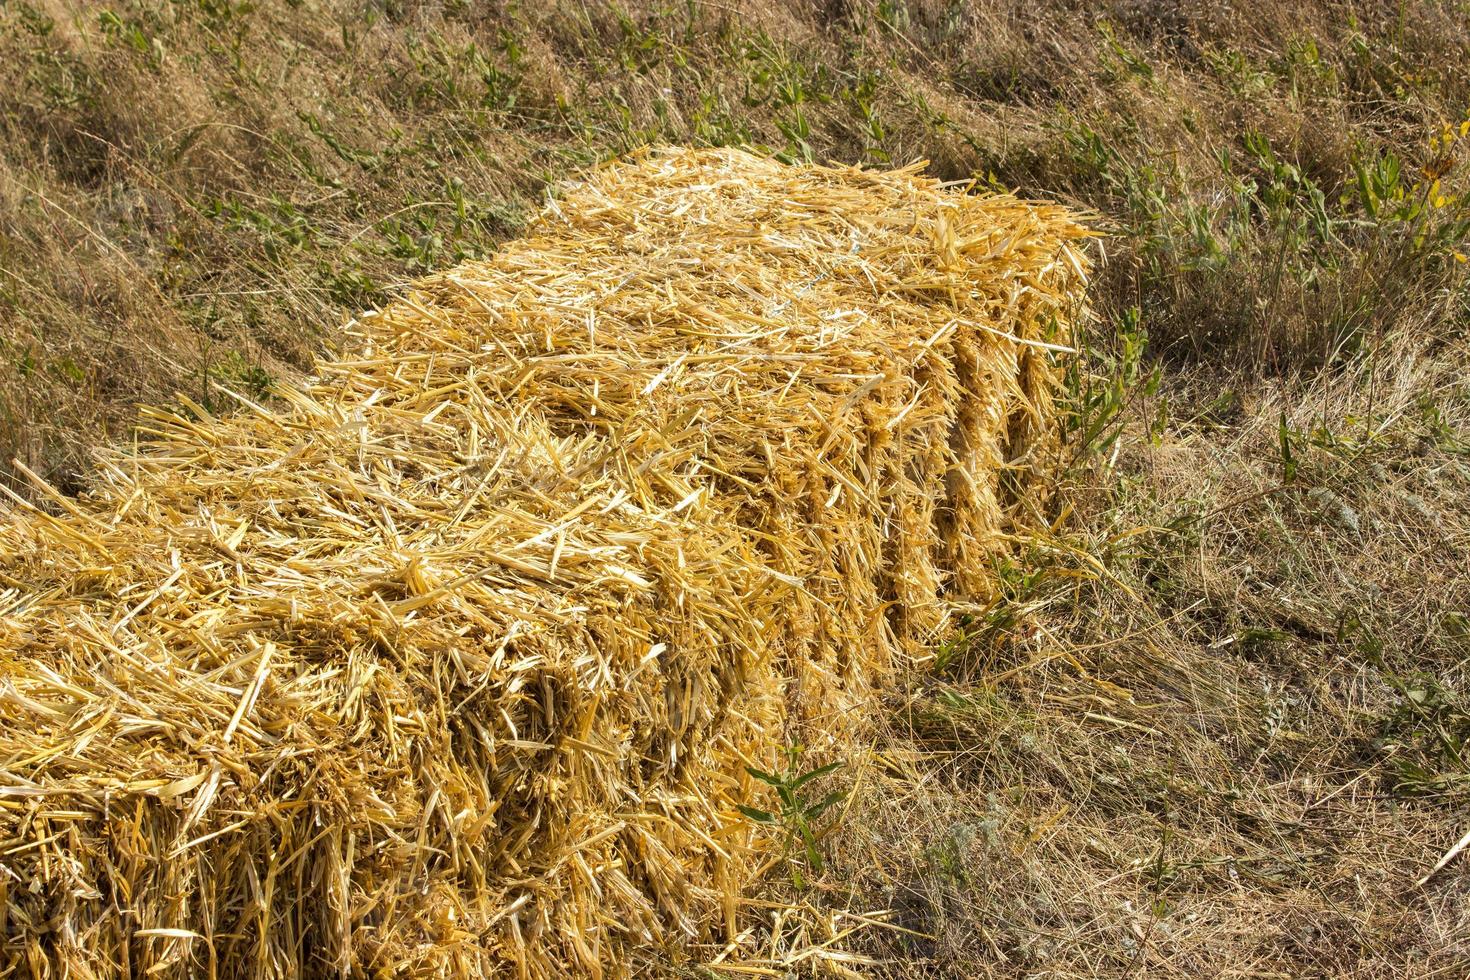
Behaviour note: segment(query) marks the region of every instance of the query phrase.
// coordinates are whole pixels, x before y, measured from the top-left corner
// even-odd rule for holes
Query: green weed
[[[1062,427],[1065,442],[1071,449],[1070,469],[1095,456],[1107,454],[1123,432],[1126,406],[1138,396],[1157,397],[1162,377],[1162,365],[1147,363],[1148,337],[1139,308],[1131,307],[1123,310],[1114,322],[1115,330],[1110,344],[1095,347],[1084,337],[1082,355],[1068,361],[1065,377],[1065,395]],[[1161,430],[1167,419],[1166,403],[1156,410],[1150,425],[1150,434]]]
[[[1398,704],[1383,721],[1378,736],[1378,743],[1385,756],[1389,772],[1389,788],[1395,795],[1432,797],[1448,802],[1457,802],[1470,796],[1470,702],[1462,693],[1447,687],[1431,674],[1415,672],[1403,677],[1387,672],[1384,677],[1399,696]]]
[[[831,775],[843,768],[844,763],[836,762],[802,771],[799,762],[802,750],[799,745],[785,748],[786,766],[784,773],[771,773],[747,766],[748,774],[775,790],[778,802],[777,810],[766,810],[744,805],[737,807],[743,815],[760,825],[774,828],[781,840],[781,863],[787,867],[796,888],[806,888],[806,874],[819,874],[825,866],[818,842],[825,832],[823,817],[838,803],[846,798],[846,791],[835,790],[819,797],[808,794],[806,787]],[[798,849],[804,858],[805,870],[792,856]]]

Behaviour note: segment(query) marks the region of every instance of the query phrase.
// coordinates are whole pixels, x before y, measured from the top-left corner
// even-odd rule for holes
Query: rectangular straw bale
[[[83,499],[10,510],[0,529],[0,973],[54,977],[622,975],[689,942],[733,936],[749,922],[740,902],[764,856],[736,805],[759,798],[745,765],[769,766],[791,736],[829,754],[865,734],[876,684],[933,643],[950,597],[983,597],[1012,518],[1002,472],[1026,473],[1047,456],[1057,359],[1081,310],[1085,230],[1065,209],[947,187],[917,172],[787,166],[739,151],[666,149],[615,163],[566,186],[524,240],[417,284],[403,300],[357,321],[358,345],[311,384],[221,418],[194,404],[144,414],[145,452],[107,456]]]

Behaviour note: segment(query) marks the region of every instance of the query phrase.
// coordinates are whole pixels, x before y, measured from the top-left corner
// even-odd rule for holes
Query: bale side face
[[[741,898],[768,855],[735,805],[759,799],[745,766],[767,766],[797,733],[821,757],[862,736],[874,686],[933,641],[949,597],[981,595],[1009,524],[1000,473],[1044,459],[1056,354],[1080,308],[1083,229],[1062,209],[952,191],[914,173],[788,167],[735,151],[667,150],[613,166],[570,186],[525,240],[419,284],[403,302],[362,320],[360,354],[327,367],[318,383],[220,420],[201,410],[149,413],[149,451],[105,462],[96,491],[49,514],[12,512],[0,533],[0,874],[1,970],[48,976],[480,975],[510,968],[533,977],[624,972],[632,950],[724,941],[748,924]]]

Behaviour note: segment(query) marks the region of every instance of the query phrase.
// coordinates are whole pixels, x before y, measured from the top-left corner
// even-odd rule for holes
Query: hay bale
[[[107,457],[88,496],[6,514],[0,543],[0,972],[40,976],[559,975],[624,973],[632,950],[733,937],[747,916],[742,898],[762,857],[735,806],[755,796],[745,765],[770,765],[792,729],[829,754],[862,734],[874,684],[933,640],[948,596],[985,593],[987,564],[1009,527],[1002,476],[1044,458],[1056,351],[1067,343],[1084,276],[1083,228],[1061,208],[960,193],[916,172],[785,166],[741,152],[665,150],[615,164],[570,185],[523,241],[418,284],[404,300],[358,321],[358,354],[325,367],[316,383],[219,419],[199,405],[145,414],[146,451]]]

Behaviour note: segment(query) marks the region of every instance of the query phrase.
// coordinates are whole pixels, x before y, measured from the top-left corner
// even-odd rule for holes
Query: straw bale
[[[984,596],[1026,475],[1047,456],[1052,392],[1085,275],[1082,226],[1064,209],[944,186],[918,172],[787,166],[739,151],[667,149],[620,161],[565,187],[524,240],[417,284],[399,303],[355,321],[356,348],[307,385],[220,417],[192,402],[144,413],[142,450],[106,455],[88,494],[11,508],[0,534],[0,973],[52,977],[620,975],[654,958],[738,935],[751,921],[744,900],[766,853],[735,805],[760,798],[744,766],[770,766],[789,737],[826,759],[863,735],[875,686],[931,644],[950,598]]]

